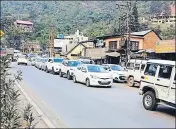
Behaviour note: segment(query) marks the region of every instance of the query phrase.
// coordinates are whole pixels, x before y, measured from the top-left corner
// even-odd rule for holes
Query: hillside
[[[27,20],[31,20],[34,24],[35,30],[39,32],[43,32],[48,33],[49,27],[52,23],[55,27],[56,33],[60,33],[67,34],[74,33],[78,29],[86,35],[90,37],[99,36],[107,34],[114,34],[118,28],[118,23],[119,11],[116,7],[116,1],[1,1],[1,16],[6,16],[4,15],[10,14],[15,17],[15,19]],[[168,10],[166,6],[172,2],[166,1],[139,1],[137,4],[139,16],[147,16],[151,15],[155,13],[160,13],[164,10]]]

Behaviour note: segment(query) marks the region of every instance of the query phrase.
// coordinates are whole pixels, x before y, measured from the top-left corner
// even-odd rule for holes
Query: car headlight
[[[92,77],[90,78],[98,79],[99,77],[93,75],[89,75]]]

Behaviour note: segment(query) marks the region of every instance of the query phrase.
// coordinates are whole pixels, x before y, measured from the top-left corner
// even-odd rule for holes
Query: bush
[[[19,91],[15,89],[15,85],[16,85],[15,81],[20,80],[18,81],[22,80],[22,72],[20,71],[17,72],[17,75],[13,76],[14,75],[10,74],[10,60],[8,56],[1,56],[0,59],[0,71],[1,75],[0,80],[1,83],[0,84],[1,89],[0,90],[1,101],[0,103],[1,107],[0,118],[1,128],[5,128],[7,129],[14,128],[12,129],[23,128],[34,128],[35,125],[33,125],[34,118],[31,111],[32,105],[28,104],[24,110],[23,115],[24,116],[20,115],[20,113],[21,109],[19,108],[18,104],[20,100],[17,98],[20,96]],[[21,125],[21,120],[28,124],[25,125]]]

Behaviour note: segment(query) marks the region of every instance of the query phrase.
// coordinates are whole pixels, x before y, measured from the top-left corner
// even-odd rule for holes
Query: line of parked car
[[[121,67],[120,65],[110,64],[97,65],[91,60],[86,59],[82,60],[83,59],[75,60],[66,60],[63,58],[41,58],[39,57],[31,59],[31,65],[32,65],[39,69],[47,72],[47,73],[51,72],[53,75],[58,73],[60,77],[66,76],[68,80],[73,79],[73,82],[76,83],[78,82],[85,83],[87,87],[92,86],[98,86],[111,87],[114,81],[122,82],[123,83],[127,82],[127,85],[131,87],[134,86],[139,86],[139,94],[143,96],[143,105],[145,109],[150,110],[155,110],[159,104],[165,105],[176,108],[175,97],[176,80],[175,67],[176,69],[175,61],[161,60],[130,60],[127,64],[125,68]]]

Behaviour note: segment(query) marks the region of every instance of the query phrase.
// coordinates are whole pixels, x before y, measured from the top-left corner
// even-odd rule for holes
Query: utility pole
[[[126,27],[124,25],[121,30],[122,31],[125,31],[123,29],[124,27],[124,29],[126,28],[126,33],[127,31],[126,36],[126,42],[127,40],[126,44],[127,43],[126,45],[127,47],[125,51],[126,58],[125,62],[127,63],[129,61],[131,53],[130,49],[130,45],[131,29],[131,18],[132,16],[131,11],[132,7],[132,3],[133,2],[130,1],[126,2],[126,4],[115,4],[117,5],[117,9],[120,9],[121,12],[122,10],[125,11],[121,14],[124,14],[118,19],[123,20],[125,21],[126,19]],[[122,35],[121,38],[122,38],[121,40],[122,42],[124,37],[124,33],[123,32],[120,34]],[[124,22],[119,22],[122,23]]]
[[[50,57],[53,57],[54,55],[54,30],[52,25],[50,28],[50,34],[49,38],[50,44],[50,48],[49,46],[50,50],[49,48],[50,53]]]

